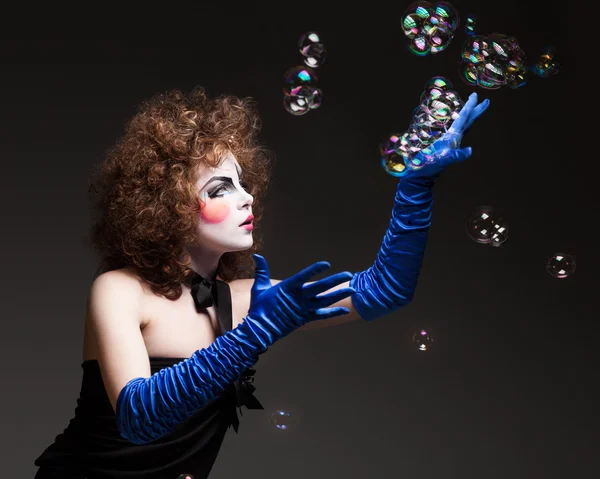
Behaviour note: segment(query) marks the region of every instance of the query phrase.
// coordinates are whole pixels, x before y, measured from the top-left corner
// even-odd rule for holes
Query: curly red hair
[[[126,125],[125,134],[107,154],[105,160],[95,168],[89,190],[92,212],[97,218],[92,225],[89,241],[102,259],[96,274],[129,266],[149,284],[153,292],[169,299],[178,299],[182,293],[181,285],[193,273],[184,254],[184,245],[195,243],[195,231],[199,215],[200,199],[196,186],[201,166],[216,167],[227,150],[233,153],[243,170],[248,191],[254,196],[253,211],[255,225],[261,220],[261,202],[266,192],[271,170],[271,153],[258,144],[257,138],[261,125],[255,102],[251,99],[225,95],[213,99],[208,97],[204,88],[198,87],[186,94],[176,89],[159,94],[142,103],[138,111]],[[250,277],[253,267],[251,255],[258,250],[262,239],[254,232],[254,246],[247,250],[222,254],[216,273],[226,281],[242,277]]]

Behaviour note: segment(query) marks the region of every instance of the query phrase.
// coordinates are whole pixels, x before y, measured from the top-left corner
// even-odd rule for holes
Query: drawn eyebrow
[[[233,186],[233,182],[231,178],[230,177],[222,176],[214,176],[207,181],[201,189],[203,189],[209,184],[215,181],[224,181],[229,183]]]

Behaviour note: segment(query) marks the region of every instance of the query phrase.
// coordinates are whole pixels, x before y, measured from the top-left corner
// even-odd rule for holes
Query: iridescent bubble
[[[431,47],[431,53],[437,53],[443,51],[449,45],[454,33],[451,29],[447,28],[445,25],[441,24],[442,25],[431,26],[427,31],[428,37]]]
[[[316,109],[321,106],[323,96],[322,92],[319,88],[315,88],[311,93],[309,97],[310,110],[311,109]]]
[[[462,60],[460,63],[459,68],[460,77],[468,84],[472,86],[477,86],[477,68],[475,64]]]
[[[285,110],[293,115],[298,116],[303,115],[312,109],[318,108],[322,102],[322,91],[316,86],[317,82],[317,77],[313,70],[307,67],[301,66],[296,66],[288,70],[284,76],[284,85],[283,89],[284,95],[283,102]]]
[[[576,265],[575,258],[568,254],[558,253],[549,258],[546,264],[546,269],[548,273],[552,276],[556,278],[562,279],[566,278],[572,274],[575,270]]]
[[[195,479],[193,478],[195,477],[190,474],[182,474],[178,476],[177,475],[177,479]]]
[[[410,156],[408,134],[404,133],[405,134],[393,134],[381,143],[379,148],[380,152],[381,164],[385,171],[389,174],[397,177],[401,176],[405,173],[408,166],[407,163],[408,157]]]
[[[493,226],[493,229],[491,233],[489,245],[495,247],[501,246],[508,238],[508,226],[504,219],[500,218],[497,218]]]
[[[309,112],[311,108],[309,103],[306,97],[295,95],[284,95],[283,100],[283,104],[286,111],[291,114],[295,116],[300,116],[305,114]]]
[[[556,60],[556,56],[555,52],[554,47],[548,46],[543,49],[536,62],[530,66],[530,70],[537,75],[543,78],[547,78],[558,73],[560,69],[560,64]]]
[[[494,33],[486,37],[481,35],[474,35],[466,39],[463,43],[461,51],[460,76],[466,83],[488,89],[497,89],[504,86],[515,89],[524,85],[527,81],[526,57],[515,38],[504,34]]]
[[[458,13],[454,7],[448,2],[440,1],[435,4],[434,12],[432,16],[431,22],[437,24],[443,22],[447,23],[454,32],[458,26],[459,22],[459,17]],[[434,22],[434,19],[438,21]]]
[[[447,2],[438,2],[434,4],[426,1],[417,1],[408,6],[402,18],[402,24],[403,32],[409,41],[408,46],[409,50],[419,56],[424,56],[430,53],[434,54],[445,50],[451,42],[459,22],[459,18],[458,14],[452,5]]]
[[[430,97],[437,97],[441,96],[444,92],[453,88],[452,83],[447,78],[440,76],[435,76],[430,79],[426,84],[423,92],[420,98],[420,101],[423,102]]]
[[[495,246],[499,246],[508,239],[508,228],[505,221],[499,217],[492,207],[487,205],[482,205],[477,207],[474,213],[467,219],[466,226],[467,233],[469,237],[478,243]]]
[[[430,145],[442,136],[444,132],[440,129],[438,129],[433,126],[427,121],[421,122],[417,121],[413,123],[414,132],[419,141],[419,147],[425,147]]]
[[[316,88],[318,80],[316,73],[311,68],[303,66],[296,66],[287,70],[284,75],[284,85],[283,92],[287,95],[298,95],[303,87],[307,87],[310,89]]]
[[[276,410],[271,416],[270,422],[276,429],[281,430],[286,430],[290,428],[295,423],[295,419],[291,413],[281,410]]]
[[[411,40],[416,38],[419,34],[429,16],[433,6],[430,2],[424,1],[418,1],[408,6],[405,14],[402,19],[402,23],[404,34]]]
[[[467,17],[464,29],[464,33],[467,35],[474,35],[475,33],[476,21],[476,16],[469,14]]]
[[[299,51],[303,55],[305,64],[310,67],[315,68],[319,67],[324,63],[326,56],[326,50],[320,37],[316,32],[307,32],[300,36],[298,43]]]
[[[426,98],[420,106],[420,111],[415,118],[421,118],[424,113],[428,118],[428,125],[437,130],[447,131],[451,124],[458,116],[460,111],[465,103],[460,99],[455,91],[451,90],[446,90],[440,95]]]
[[[431,348],[434,341],[433,336],[427,331],[422,329],[418,332],[414,334],[412,339],[414,344],[417,346],[418,350],[422,351],[426,351]]]

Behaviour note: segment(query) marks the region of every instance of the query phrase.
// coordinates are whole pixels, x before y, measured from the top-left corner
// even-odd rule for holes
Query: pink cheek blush
[[[207,202],[201,210],[200,216],[203,221],[207,223],[214,224],[219,223],[225,220],[229,214],[229,208],[228,204],[223,201],[219,199],[214,199],[208,203]]]

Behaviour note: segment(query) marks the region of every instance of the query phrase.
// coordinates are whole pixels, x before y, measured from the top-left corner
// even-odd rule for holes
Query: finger
[[[289,285],[298,286],[302,285],[311,277],[331,267],[330,262],[322,261],[321,262],[317,262],[302,270],[286,280]]]
[[[342,272],[327,277],[322,279],[303,286],[302,290],[305,296],[315,296],[318,294],[328,290],[339,284],[343,283],[350,280],[353,276],[350,272]]]
[[[484,101],[475,107],[468,120],[464,128],[466,130],[470,128],[475,120],[481,116],[486,110],[488,107],[490,103],[489,99],[485,99]]]
[[[350,313],[350,309],[343,307],[335,307],[331,308],[325,308],[315,311],[314,315],[315,319],[320,320],[327,319],[333,317],[345,315]]]
[[[472,148],[470,147],[466,147],[459,149],[453,150],[452,156],[454,157],[452,162],[460,162],[465,160],[469,158],[472,154]]]
[[[477,104],[477,93],[473,92],[469,97],[467,101],[459,113],[459,116],[454,121],[449,129],[450,132],[456,132],[461,133],[464,129],[465,125],[468,121],[472,111]]]
[[[357,291],[353,288],[348,287],[333,291],[330,293],[324,294],[315,298],[315,302],[318,308],[323,308],[334,304],[338,302],[347,297],[354,295]]]
[[[267,263],[264,257],[257,254],[253,254],[253,258],[255,265],[255,272],[254,285],[258,285],[262,286],[267,285],[271,285],[270,279],[269,268]]]

